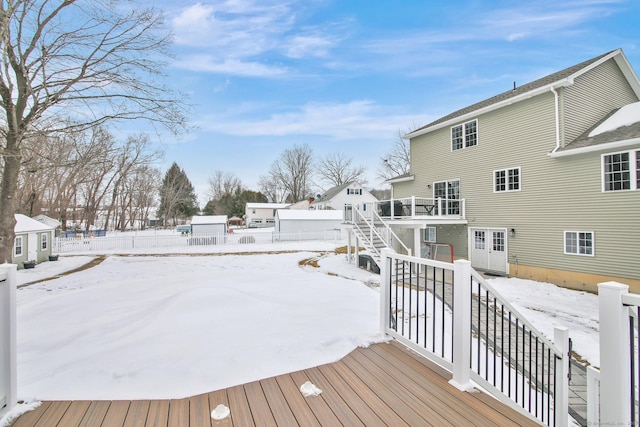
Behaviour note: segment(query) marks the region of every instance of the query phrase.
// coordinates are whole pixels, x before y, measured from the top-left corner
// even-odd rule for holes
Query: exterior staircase
[[[398,237],[384,220],[375,212],[371,210],[365,214],[355,207],[348,210],[350,221],[354,234],[357,238],[361,246],[365,247],[367,253],[378,266],[380,266],[382,249],[388,249],[401,254],[411,255],[411,251]]]

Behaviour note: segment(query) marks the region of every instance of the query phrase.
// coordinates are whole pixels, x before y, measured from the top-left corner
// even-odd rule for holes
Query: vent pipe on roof
[[[513,91],[516,91],[516,83],[514,80],[513,85]]]

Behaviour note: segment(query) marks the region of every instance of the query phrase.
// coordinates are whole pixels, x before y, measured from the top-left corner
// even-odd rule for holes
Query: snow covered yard
[[[22,288],[18,291],[18,390],[20,399],[107,399],[176,398],[210,391],[338,360],[358,346],[380,341],[378,313],[378,292],[359,281],[326,274],[320,269],[298,265],[301,260],[319,256],[317,252],[304,251],[295,253],[235,255],[110,256],[98,266],[66,276]],[[350,266],[357,276],[365,277],[371,274]],[[54,262],[40,265],[35,270],[53,267]]]
[[[22,288],[18,292],[18,325],[19,397],[27,399],[114,399],[183,397],[335,361],[356,347],[380,340],[378,313],[380,277],[347,263],[345,257],[332,252],[338,244],[323,242],[301,242],[274,246],[197,248],[201,253],[165,253],[146,255],[130,251],[130,256],[110,256],[101,264],[90,269]],[[554,325],[567,326],[574,341],[574,350],[595,365],[599,365],[597,296],[559,288],[553,285],[519,279],[496,278],[489,281],[527,316],[529,320],[552,339]],[[44,263],[18,274],[20,283],[27,283],[74,268],[94,258],[88,254],[83,256],[63,257],[58,262]],[[301,266],[300,261],[316,257],[318,267]]]

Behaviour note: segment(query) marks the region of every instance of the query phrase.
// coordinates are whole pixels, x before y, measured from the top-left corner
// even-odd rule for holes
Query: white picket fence
[[[284,242],[292,242],[316,240],[325,241],[339,241],[344,237],[341,229],[332,229],[321,231],[285,233],[272,232],[238,233],[171,235],[134,235],[69,238],[55,238],[53,249],[54,253],[67,253],[91,251],[124,250],[200,246],[208,246],[228,244],[268,244]]]
[[[16,349],[16,288],[17,284],[16,275],[17,266],[13,264],[4,264],[0,266],[0,415],[16,406],[17,400]]]

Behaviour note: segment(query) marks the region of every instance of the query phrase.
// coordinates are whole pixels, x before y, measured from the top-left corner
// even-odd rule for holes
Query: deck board
[[[484,426],[533,426],[540,425],[530,418],[508,407],[486,394],[461,392],[449,384],[450,374],[396,342],[357,349],[337,362],[183,399],[123,401],[44,401],[40,407],[24,414],[12,423],[11,427],[36,426],[84,427],[199,427],[306,426],[342,425],[349,426],[467,425]],[[298,388],[309,380],[323,391],[319,396],[304,397]],[[230,416],[222,420],[213,420],[210,412],[221,403],[231,410]]]

